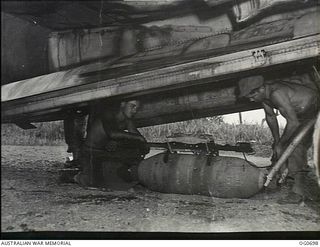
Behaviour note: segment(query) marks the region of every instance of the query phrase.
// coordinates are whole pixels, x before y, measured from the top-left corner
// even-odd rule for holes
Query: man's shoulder
[[[269,87],[269,96],[270,98],[277,97],[294,97],[294,94],[295,96],[297,92],[301,93],[302,92],[307,92],[305,93],[312,91],[309,88],[299,84],[289,83],[291,82],[288,82],[278,81],[268,85],[267,87]]]
[[[265,84],[268,85],[275,90],[282,90],[280,89],[289,90],[293,90],[312,91],[316,90],[315,85],[315,84],[305,80],[291,80],[277,79],[279,80],[270,81]]]
[[[290,88],[289,86],[281,83],[273,82],[275,83],[267,84],[266,85],[267,89],[268,87],[269,94],[270,96],[282,94],[288,91]]]

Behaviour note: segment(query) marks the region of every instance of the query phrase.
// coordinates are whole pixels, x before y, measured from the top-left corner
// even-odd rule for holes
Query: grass
[[[1,124],[1,144],[4,145],[60,145],[64,144],[64,136],[63,125],[62,121],[57,121],[55,122],[39,123],[33,124],[37,127],[36,129],[24,130],[20,128],[13,124]]]
[[[202,135],[202,134],[211,135],[218,142],[224,142],[234,144],[238,141],[253,141],[262,144],[271,145],[272,141],[272,137],[270,132],[268,128],[257,125],[239,125],[223,123],[217,123],[209,119],[204,118],[200,119],[187,121],[174,123],[155,126],[142,128],[141,132],[147,139],[151,141],[155,141],[159,139],[165,139],[166,136],[170,136],[176,133],[182,133]]]
[[[182,133],[194,135],[211,135],[215,141],[219,143],[225,143],[234,144],[239,141],[252,142],[257,153],[262,156],[268,156],[272,153],[270,147],[273,141],[269,128],[258,125],[247,124],[237,125],[224,123],[222,117],[215,117],[213,118],[205,118],[192,120],[181,122],[166,124],[143,128],[139,129],[148,141],[158,142],[165,141],[167,137],[178,133]],[[65,145],[64,138],[63,124],[61,120],[56,122],[40,123],[36,123],[37,129],[24,130],[12,124],[2,124],[1,129],[1,145]]]

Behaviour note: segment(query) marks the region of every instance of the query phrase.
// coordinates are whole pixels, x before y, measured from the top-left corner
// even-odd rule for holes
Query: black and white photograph
[[[298,242],[302,245],[318,245],[320,226],[320,14],[318,0],[146,0],[1,1],[1,239],[230,239],[308,239],[312,242]]]

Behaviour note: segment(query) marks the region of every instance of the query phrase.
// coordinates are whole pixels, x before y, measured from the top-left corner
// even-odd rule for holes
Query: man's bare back
[[[275,83],[270,85],[266,84],[266,91],[270,94],[269,98],[265,102],[272,107],[280,110],[286,107],[288,107],[286,103],[289,103],[298,117],[306,115],[308,113],[312,112],[314,113],[317,108],[317,98],[318,96],[316,91],[305,86],[301,85],[291,85],[288,83]],[[286,98],[288,101],[280,100]]]

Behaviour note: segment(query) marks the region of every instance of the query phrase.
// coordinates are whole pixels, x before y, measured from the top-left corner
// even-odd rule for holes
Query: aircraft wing
[[[102,99],[113,100],[140,97],[144,103],[142,109],[137,116],[138,126],[146,126],[200,117],[209,116],[259,108],[258,104],[240,101],[237,97],[237,80],[241,77],[254,74],[264,74],[276,73],[280,70],[287,70],[293,66],[302,67],[310,67],[314,65],[319,54],[320,32],[315,20],[317,14],[316,9],[311,9],[305,12],[297,11],[287,18],[282,17],[277,19],[258,23],[239,30],[225,30],[221,32],[209,32],[199,38],[185,39],[181,42],[169,42],[162,46],[158,43],[157,35],[151,35],[153,39],[145,38],[149,49],[135,49],[124,52],[122,56],[117,56],[113,54],[95,55],[83,52],[85,41],[78,46],[75,53],[69,52],[74,43],[89,38],[110,45],[116,45],[112,42],[102,39],[102,35],[93,36],[96,29],[84,33],[71,31],[58,32],[51,35],[49,42],[54,48],[57,41],[66,43],[64,50],[51,49],[51,67],[59,71],[15,82],[2,86],[1,94],[2,108],[2,122],[24,123],[64,119],[70,110],[75,110],[87,111],[92,103]],[[108,26],[104,32],[114,33]],[[91,60],[84,57],[90,55]],[[91,52],[98,46],[93,46]],[[73,38],[69,39],[71,33]]]

